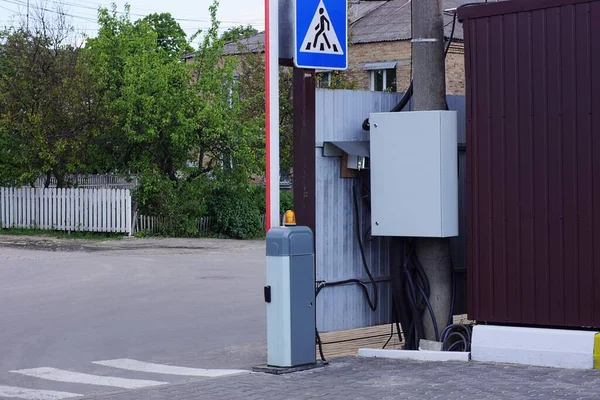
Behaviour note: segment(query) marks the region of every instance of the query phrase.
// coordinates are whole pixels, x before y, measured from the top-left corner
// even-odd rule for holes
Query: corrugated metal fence
[[[368,117],[370,112],[387,112],[397,104],[402,95],[398,93],[367,92],[319,89],[317,93],[316,170],[317,185],[316,196],[316,248],[317,280],[332,282],[354,278],[368,281],[361,259],[360,251],[355,231],[355,213],[353,208],[352,187],[358,183],[356,179],[340,178],[340,157],[324,157],[323,152],[323,141],[336,141],[368,140],[369,134],[362,129],[363,120]],[[353,285],[328,287],[321,291],[317,300],[317,325],[320,331],[335,331],[383,324],[391,321],[391,291],[389,279],[389,251],[388,240],[384,238],[371,238],[369,234],[370,217],[367,205],[360,204],[361,231],[364,239],[366,256],[370,269],[379,282],[379,308],[373,313],[368,306],[360,287]],[[459,198],[460,212],[460,236],[453,241],[455,269],[461,270],[464,282],[465,248],[464,198],[465,192],[465,116],[465,96],[448,96],[449,109],[458,110],[460,194]],[[367,284],[372,293],[372,285]]]

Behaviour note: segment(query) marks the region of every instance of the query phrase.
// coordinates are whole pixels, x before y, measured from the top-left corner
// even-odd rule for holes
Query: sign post
[[[279,157],[280,151],[279,126],[279,15],[278,0],[265,0],[265,90],[266,112],[265,118],[266,126],[266,232],[272,228],[280,225],[280,215],[279,204],[280,164]]]

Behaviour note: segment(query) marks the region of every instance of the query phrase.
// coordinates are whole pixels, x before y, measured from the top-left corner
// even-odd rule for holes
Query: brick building
[[[354,83],[359,90],[381,91],[386,90],[404,92],[410,84],[412,63],[411,50],[411,0],[350,0],[349,23],[349,69],[343,72],[343,80]],[[464,94],[464,70],[463,33],[461,24],[456,22],[453,36],[452,33],[453,15],[450,11],[444,14],[444,30],[446,41],[452,35],[452,43],[446,59],[447,94]],[[262,52],[264,47],[264,32],[237,43],[225,44],[224,55],[236,55],[243,51]],[[317,71],[319,86],[326,87],[330,84],[332,75],[331,71]],[[452,9],[469,2],[467,0],[443,0],[444,10]]]
[[[405,91],[410,84],[412,63],[411,48],[411,0],[372,1],[356,0],[350,6],[350,32],[349,67],[345,74],[356,81],[360,90],[378,90]],[[461,23],[456,22],[452,33],[453,13],[444,13],[444,31],[446,41],[452,35],[453,41],[446,59],[447,94],[464,94],[464,68],[463,35]],[[464,0],[443,0],[443,9],[452,9],[468,2]]]

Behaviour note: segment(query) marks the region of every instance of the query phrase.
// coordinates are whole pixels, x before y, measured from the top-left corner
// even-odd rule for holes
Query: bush
[[[207,182],[202,179],[190,181],[173,181],[167,177],[156,175],[146,175],[141,178],[135,195],[138,206],[138,212],[143,215],[158,217],[163,221],[160,228],[160,234],[167,236],[183,237],[198,236],[196,220],[206,214],[206,198],[210,191]]]
[[[261,215],[266,214],[266,190],[264,186],[252,185],[250,190],[260,211]],[[281,214],[288,210],[293,210],[293,195],[292,191],[282,190],[280,193],[280,208]]]
[[[236,187],[219,187],[214,190],[209,203],[209,213],[213,219],[213,223],[212,227],[214,232],[221,236],[237,239],[246,239],[255,238],[263,233],[263,229],[260,217],[261,213],[260,210],[257,190],[251,187],[245,185]]]
[[[292,191],[281,191],[280,194],[280,211],[283,213],[288,210],[294,210],[293,195]]]

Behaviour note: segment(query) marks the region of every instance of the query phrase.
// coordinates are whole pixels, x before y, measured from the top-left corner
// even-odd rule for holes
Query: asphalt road
[[[38,240],[0,236],[0,386],[67,392],[90,395],[111,392],[114,387],[101,385],[83,386],[79,384],[38,378],[10,371],[40,368],[54,368],[73,372],[136,379],[154,379],[177,383],[192,378],[181,376],[142,375],[138,372],[109,368],[92,363],[96,361],[128,358],[145,362],[210,369],[230,368],[246,369],[265,362],[265,309],[262,296],[264,281],[264,242],[247,242],[208,240],[183,240],[131,239],[93,243],[88,241]],[[20,398],[37,399],[36,394],[25,394]]]

